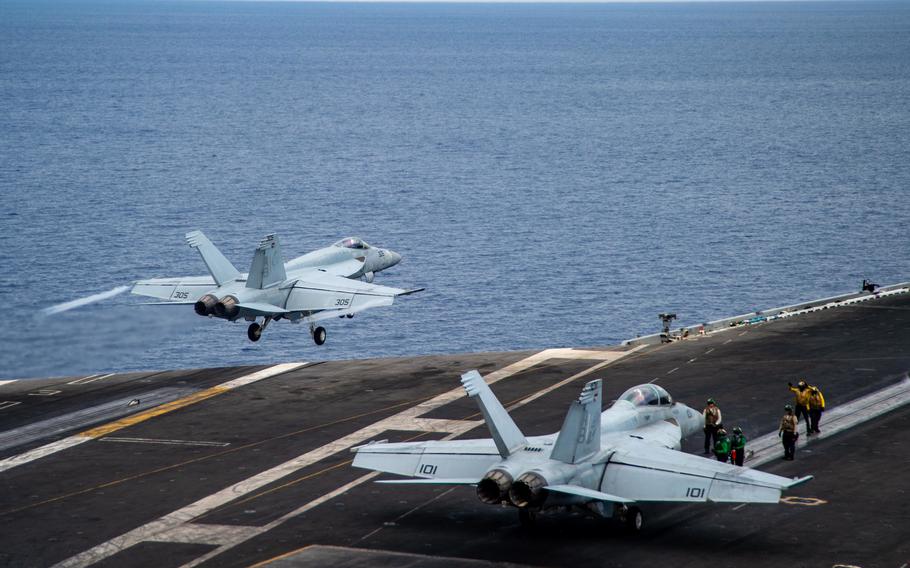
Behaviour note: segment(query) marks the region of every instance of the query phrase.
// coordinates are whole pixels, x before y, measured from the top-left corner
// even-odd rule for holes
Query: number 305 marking
[[[686,497],[693,498],[702,498],[706,489],[698,487],[689,487],[686,492]]]
[[[177,291],[173,293],[173,298],[178,299],[187,299],[189,294],[188,293],[188,292],[181,291]]]
[[[350,299],[337,299],[335,305],[338,306],[349,306],[350,304]]]

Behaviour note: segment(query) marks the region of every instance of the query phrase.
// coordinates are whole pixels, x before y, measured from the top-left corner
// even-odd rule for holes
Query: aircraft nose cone
[[[398,264],[402,259],[400,254],[393,251],[389,250],[387,255],[388,259],[388,266],[390,267]]]

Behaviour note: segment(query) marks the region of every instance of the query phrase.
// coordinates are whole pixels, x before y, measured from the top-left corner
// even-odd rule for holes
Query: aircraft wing
[[[406,476],[414,478],[437,479],[442,483],[465,484],[478,482],[490,467],[502,459],[492,439],[434,441],[394,443],[373,443],[351,449],[356,455],[352,465],[356,467]],[[401,480],[403,484],[410,480]]]
[[[184,303],[193,303],[216,286],[213,278],[208,276],[199,276],[195,277],[186,277],[164,278],[141,280],[134,283],[130,291],[133,294],[161,299],[171,302]]]
[[[365,283],[332,274],[320,269],[311,269],[299,275],[290,290],[285,308],[292,312],[310,312],[309,320],[316,321],[326,318],[357,313],[370,308],[393,304],[395,297],[414,293],[421,290],[410,290]]]
[[[811,476],[796,479],[792,479],[660,447],[632,438],[626,438],[616,446],[616,450],[608,462],[601,488],[605,492],[636,501],[683,502],[777,503],[783,491],[810,480]]]

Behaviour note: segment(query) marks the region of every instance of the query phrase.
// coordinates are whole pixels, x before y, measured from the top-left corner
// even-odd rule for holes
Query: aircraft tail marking
[[[204,261],[216,284],[220,286],[229,281],[236,279],[240,273],[230,262],[201,231],[197,230],[187,233],[185,236],[186,241],[189,246],[198,250]]]
[[[578,399],[572,403],[566,416],[550,457],[557,460],[572,464],[577,463],[599,451],[600,447],[600,428],[602,389],[601,379],[587,382]]]
[[[475,398],[493,438],[500,455],[505,458],[528,444],[526,439],[478,371],[472,370],[462,375],[462,383],[469,397]]]
[[[254,254],[248,277],[246,287],[261,289],[285,281],[287,277],[278,239],[275,234],[269,234],[259,244]]]

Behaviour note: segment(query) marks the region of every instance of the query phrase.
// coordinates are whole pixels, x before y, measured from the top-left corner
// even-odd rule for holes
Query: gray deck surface
[[[816,479],[792,492],[821,504],[662,506],[645,507],[646,527],[642,535],[628,536],[615,522],[570,514],[543,515],[534,531],[521,529],[514,509],[483,505],[470,488],[379,486],[367,480],[322,502],[313,502],[368,473],[351,468],[346,444],[329,447],[325,456],[247,491],[181,521],[170,533],[147,532],[147,540],[116,542],[90,558],[100,566],[184,566],[225,545],[221,553],[207,557],[202,566],[246,566],[303,549],[274,562],[273,566],[316,566],[345,561],[352,566],[485,566],[489,561],[542,566],[824,566],[901,567],[910,562],[910,486],[907,482],[910,456],[903,446],[910,435],[910,405],[844,432],[800,445],[796,462],[773,462],[760,469],[787,476],[814,474]],[[64,561],[253,477],[457,387],[460,372],[476,367],[485,375],[536,354],[532,351],[317,363],[213,396],[0,473],[0,566],[45,566]],[[647,346],[515,409],[513,417],[527,436],[557,431],[569,403],[588,379],[604,378],[604,400],[612,400],[630,385],[655,380],[678,399],[698,408],[709,395],[719,400],[727,426],[740,425],[751,439],[775,430],[783,405],[793,399],[785,384],[803,377],[822,388],[831,408],[905,379],[910,368],[910,295],[905,294],[656,346]],[[0,458],[16,455],[122,417],[125,400],[141,399],[132,414],[257,371],[262,367],[124,374],[73,385],[79,377],[0,384]],[[493,389],[507,405],[602,363],[558,352],[496,383]],[[461,397],[426,413],[425,419],[479,420],[473,402]],[[423,433],[417,425],[397,423],[396,428],[374,434],[370,439],[439,439],[445,432]],[[683,449],[699,453],[701,439],[688,439]],[[481,425],[461,437],[487,437]],[[593,351],[624,351],[630,348],[602,347]],[[311,509],[285,518],[309,502]]]

